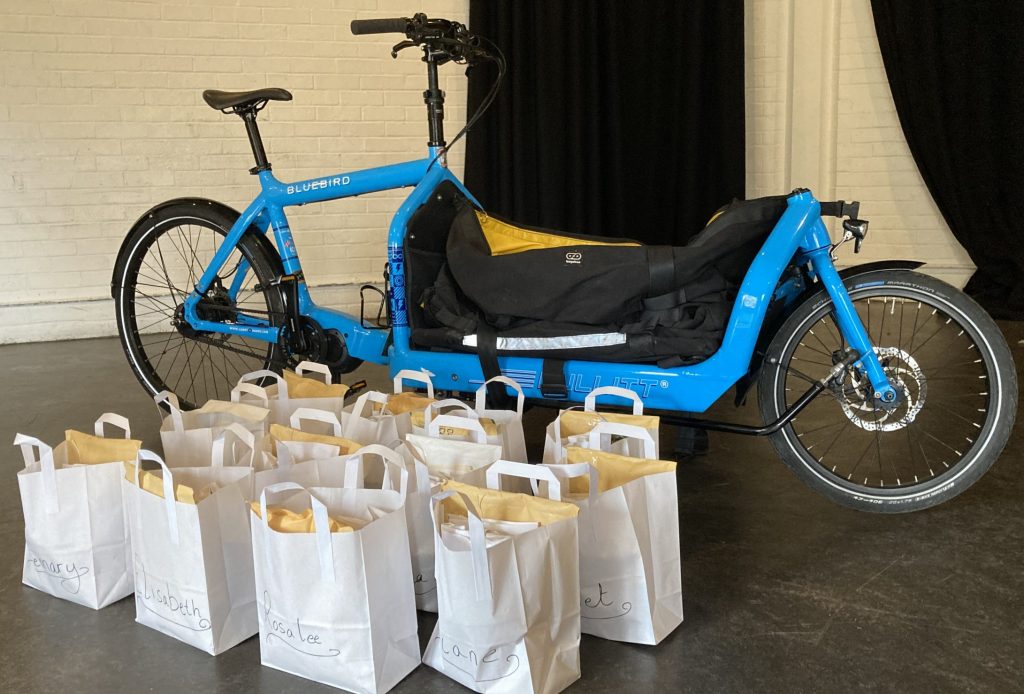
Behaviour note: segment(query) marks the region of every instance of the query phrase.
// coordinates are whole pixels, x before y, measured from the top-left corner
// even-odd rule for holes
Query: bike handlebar
[[[406,18],[385,18],[383,19],[376,19],[352,20],[350,26],[351,32],[355,35],[396,33],[407,34],[409,30],[410,20]]]

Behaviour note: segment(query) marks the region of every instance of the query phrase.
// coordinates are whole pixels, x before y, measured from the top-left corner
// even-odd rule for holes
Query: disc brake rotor
[[[867,431],[896,431],[909,425],[923,408],[927,392],[927,380],[917,362],[906,350],[894,347],[876,347],[875,351],[890,382],[902,394],[902,402],[893,409],[882,408],[873,402],[873,388],[865,374],[848,370],[835,395],[848,419],[856,426]]]

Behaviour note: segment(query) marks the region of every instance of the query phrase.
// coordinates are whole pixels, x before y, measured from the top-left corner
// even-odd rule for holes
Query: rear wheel
[[[122,346],[136,376],[151,395],[166,389],[177,395],[183,408],[198,407],[211,398],[227,399],[239,376],[255,370],[278,367],[279,345],[238,336],[218,333],[196,333],[184,322],[182,305],[237,217],[208,203],[182,202],[159,209],[137,226],[126,242],[115,272],[116,317]],[[245,234],[217,273],[217,278],[200,305],[199,314],[206,320],[229,323],[250,318],[281,325],[284,313],[282,296],[270,283],[279,273],[275,261],[252,234]],[[239,273],[245,272],[244,280],[234,297],[229,290]]]
[[[935,505],[963,492],[991,466],[1005,446],[1015,418],[1017,398],[1016,376],[1011,353],[998,327],[978,304],[952,287],[934,278],[908,271],[878,271],[848,280],[847,288],[886,373],[902,397],[898,406],[885,410],[875,401],[869,381],[850,369],[771,439],[784,461],[804,482],[837,502],[861,510],[890,513],[914,511]],[[759,385],[759,401],[764,421],[774,421],[815,381],[826,375],[847,347],[835,321],[831,299],[823,291],[801,304],[783,325],[769,347]]]

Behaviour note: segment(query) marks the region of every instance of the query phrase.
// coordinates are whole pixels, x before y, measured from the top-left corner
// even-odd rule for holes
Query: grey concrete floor
[[[712,434],[710,454],[682,463],[679,472],[685,623],[658,647],[631,646],[583,637],[582,678],[571,691],[803,691],[1024,692],[1024,476],[1020,464],[1024,443],[1019,426],[1001,460],[975,487],[943,507],[904,516],[872,516],[838,507],[803,486],[777,459],[767,440]],[[304,692],[337,691],[261,666],[256,637],[215,658],[134,623],[134,602],[129,598],[97,613],[21,586],[23,525],[15,473],[22,466],[19,452],[8,446],[0,492],[0,692]],[[99,413],[112,410],[130,417],[136,437],[159,450],[157,410],[134,379],[114,338],[0,347],[0,442],[9,445],[17,431],[57,443],[66,427],[88,430]],[[462,688],[427,667],[420,667],[395,692],[452,692]],[[536,455],[551,411],[537,409],[527,413],[527,439]],[[717,417],[753,421],[758,417],[752,404],[739,410],[721,404],[712,411]],[[1019,364],[1024,326],[1005,326]],[[434,625],[432,616],[420,615],[420,636],[425,641]],[[365,367],[354,375],[380,382],[382,369]],[[665,430],[663,448],[671,450],[671,430]]]

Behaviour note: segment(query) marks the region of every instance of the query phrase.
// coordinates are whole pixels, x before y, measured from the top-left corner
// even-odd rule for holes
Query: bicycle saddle
[[[215,90],[204,90],[203,95],[204,101],[212,108],[223,111],[229,109],[244,110],[261,102],[272,101],[291,101],[293,97],[287,90],[279,88],[263,88],[255,90],[240,92],[230,92]]]

